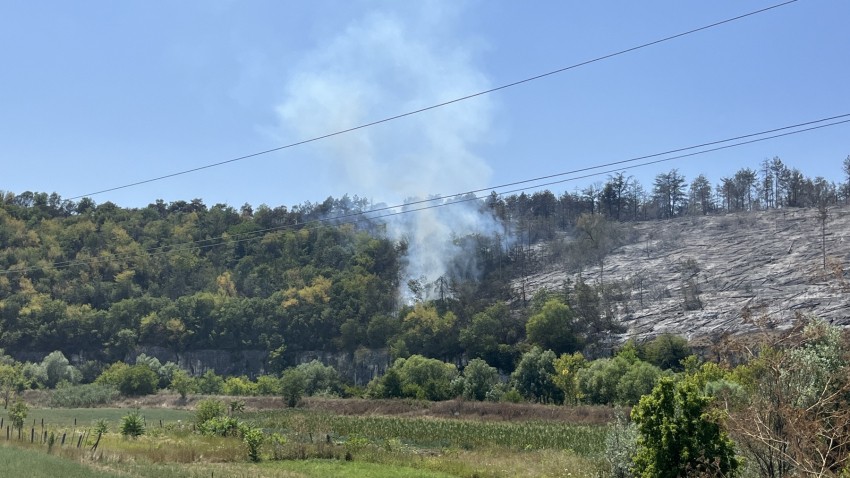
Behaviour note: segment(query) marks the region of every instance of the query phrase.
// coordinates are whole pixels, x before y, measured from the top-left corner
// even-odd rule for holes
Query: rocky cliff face
[[[667,332],[681,335],[696,342],[709,340],[725,333],[741,334],[755,330],[754,320],[770,327],[788,327],[796,314],[812,314],[839,325],[850,325],[850,206],[829,209],[824,234],[817,209],[789,209],[751,212],[707,217],[690,217],[633,224],[632,242],[605,257],[602,279],[604,287],[619,290],[619,296],[614,305],[617,317],[629,329],[623,338],[633,337],[639,340]],[[567,279],[575,280],[579,274],[566,272],[561,265],[540,259],[539,264],[547,264],[525,281],[527,296],[543,288],[557,288]],[[585,267],[581,272],[584,280],[599,283],[600,267]],[[545,259],[549,246],[536,249],[541,259]],[[826,268],[822,248],[822,238],[825,244]]]

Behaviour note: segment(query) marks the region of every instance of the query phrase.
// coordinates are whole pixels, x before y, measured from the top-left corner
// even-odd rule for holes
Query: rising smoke
[[[285,99],[277,110],[283,129],[291,139],[310,137],[335,131],[438,103],[488,88],[488,80],[472,63],[472,53],[452,29],[456,12],[449,9],[434,8],[434,2],[411,7],[428,11],[400,14],[373,12],[351,23],[337,35],[309,54],[288,80]],[[477,189],[489,184],[491,170],[484,160],[473,152],[474,146],[488,137],[494,107],[486,96],[332,138],[316,145],[316,156],[327,177],[339,192],[359,194],[378,202],[397,204],[405,200],[457,193]],[[447,275],[460,264],[468,273],[477,266],[468,259],[475,255],[463,249],[455,239],[474,233],[486,235],[505,232],[491,215],[480,213],[475,201],[396,216],[389,221],[387,231],[391,238],[408,242],[408,253],[405,271],[407,278],[429,283]],[[409,291],[402,290],[403,296],[410,298]]]

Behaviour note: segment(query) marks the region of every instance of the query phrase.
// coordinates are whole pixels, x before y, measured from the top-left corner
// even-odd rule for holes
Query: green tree
[[[244,424],[240,424],[239,431],[242,436],[243,442],[246,446],[249,459],[254,462],[260,461],[260,452],[262,444],[265,439],[265,436],[261,428],[251,427]]]
[[[463,370],[464,381],[463,396],[465,399],[482,401],[486,399],[488,393],[495,387],[500,384],[498,372],[496,368],[489,366],[483,359],[472,359]]]
[[[452,364],[445,363],[439,360],[424,357],[420,355],[414,355],[407,358],[398,358],[381,378],[374,381],[370,385],[370,394],[379,397],[405,397],[432,400],[436,401],[449,399],[453,397],[453,383],[458,376],[457,368]]]
[[[526,325],[526,330],[528,341],[545,349],[551,350],[557,354],[564,353],[571,353],[581,350],[583,343],[583,338],[575,315],[569,306],[554,298],[547,301],[539,312],[531,316]]]
[[[281,378],[281,392],[284,400],[288,407],[292,408],[296,406],[304,394],[307,384],[307,378],[302,370],[296,368],[292,368],[284,371]]]
[[[711,409],[712,398],[703,394],[695,380],[685,379],[677,383],[671,378],[662,378],[650,394],[643,397],[632,412],[632,418],[637,425],[638,433],[637,452],[634,458],[633,472],[638,476],[648,478],[674,478],[688,476],[732,476],[736,474],[739,464],[733,444],[721,426],[718,414]]]
[[[438,401],[452,398],[451,382],[458,376],[457,368],[453,365],[434,359],[427,358],[419,355],[414,355],[406,359],[398,359],[392,366],[398,370],[402,383],[402,391],[404,396]]]
[[[553,377],[553,382],[563,391],[565,404],[577,405],[583,399],[583,395],[580,390],[578,378],[579,372],[588,366],[587,361],[581,353],[577,352],[573,354],[563,354],[554,361],[555,373]]]
[[[45,357],[42,362],[42,366],[45,371],[47,379],[45,385],[49,388],[54,388],[62,381],[67,381],[71,383],[78,382],[79,374],[76,369],[70,363],[61,351],[54,351]]]
[[[577,372],[577,378],[579,393],[587,403],[605,405],[618,403],[618,386],[622,377],[626,374],[632,364],[627,359],[621,356],[611,358],[603,358],[592,361],[588,365]]]
[[[186,399],[187,395],[194,389],[194,381],[183,369],[179,369],[172,374],[169,386],[170,389],[175,391],[180,394],[181,399]]]
[[[682,360],[691,355],[692,351],[686,339],[676,335],[666,333],[658,336],[645,343],[641,344],[637,347],[638,355],[641,359],[661,368],[665,370],[683,371]]]
[[[108,368],[96,379],[96,383],[108,384],[114,386],[123,394],[129,396],[135,396],[152,394],[156,391],[159,381],[159,376],[146,365],[136,365],[130,366],[122,362],[116,362]]]
[[[305,381],[304,393],[309,396],[320,394],[325,395],[338,395],[342,390],[342,384],[337,371],[332,366],[326,365],[316,359],[306,363],[300,364],[295,368],[303,373]]]
[[[13,392],[23,387],[24,378],[21,367],[17,365],[0,364],[0,391],[3,395],[4,403],[4,409],[7,409]]]
[[[9,420],[13,428],[18,430],[19,435],[22,429],[29,410],[28,406],[22,400],[18,399],[8,410]]]
[[[536,346],[523,355],[516,369],[511,376],[511,381],[518,392],[528,400],[545,403],[561,403],[563,399],[563,392],[556,384],[554,378],[556,373],[554,363],[556,356],[552,350],[544,350]]]
[[[199,393],[211,395],[220,394],[223,392],[224,379],[212,370],[208,370],[200,377],[196,378],[196,385]]]
[[[229,377],[223,381],[223,392],[225,395],[236,396],[249,396],[257,394],[257,385],[245,376],[241,377]]]
[[[489,307],[483,311],[474,315],[469,324],[460,331],[460,344],[465,348],[467,356],[471,358],[480,358],[492,365],[502,370],[511,370],[514,366],[515,355],[513,346],[521,339],[524,331],[522,324],[511,316],[510,310],[505,304],[500,302]]]
[[[280,395],[280,379],[274,376],[270,375],[262,375],[257,378],[257,390],[258,394],[263,395]]]

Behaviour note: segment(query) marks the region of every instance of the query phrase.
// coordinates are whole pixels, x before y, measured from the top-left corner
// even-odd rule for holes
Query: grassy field
[[[103,419],[116,427],[122,417],[128,415],[133,409],[121,408],[77,408],[73,409],[41,408],[29,410],[27,426],[34,425],[40,427],[42,418],[45,423],[58,428],[62,427],[66,428],[75,426],[75,420],[78,427],[85,427],[90,426],[98,420]],[[146,408],[140,409],[148,426],[158,426],[161,419],[163,423],[192,420],[193,412],[186,410],[179,410],[164,408]]]
[[[41,450],[33,450],[24,448],[8,446],[0,446],[0,475],[12,477],[47,478],[61,477],[66,478],[118,478],[119,475],[108,472],[97,470],[91,467],[59,457],[50,455]]]
[[[197,477],[352,477],[356,476],[393,477],[560,477],[605,476],[604,447],[607,425],[578,425],[556,420],[486,420],[470,418],[436,418],[428,416],[395,416],[342,414],[324,410],[284,409],[247,412],[239,415],[239,419],[263,430],[267,438],[261,450],[261,463],[248,462],[246,445],[238,437],[204,436],[194,431],[192,411],[163,408],[143,408],[139,410],[147,422],[146,434],[136,439],[123,438],[118,432],[120,419],[133,410],[112,408],[87,409],[34,409],[30,411],[22,441],[0,439],[6,450],[14,448],[23,451],[15,463],[28,470],[26,463],[33,462],[33,470],[68,465],[68,470],[43,476],[78,476]],[[91,431],[94,423],[106,419],[110,427],[93,452],[95,437]],[[43,437],[52,432],[57,438],[49,453]],[[35,423],[35,443],[29,444],[29,429]],[[62,432],[70,437],[64,446],[58,446]]]

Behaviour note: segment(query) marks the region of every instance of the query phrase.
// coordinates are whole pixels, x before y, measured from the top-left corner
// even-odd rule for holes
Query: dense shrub
[[[482,401],[487,399],[488,395],[495,396],[494,390],[500,383],[498,371],[497,369],[488,365],[484,360],[478,359],[472,359],[464,369],[463,373],[464,377],[462,396],[469,400],[477,400]]]
[[[303,372],[295,367],[284,371],[281,380],[281,393],[286,404],[291,408],[296,406],[304,394],[304,391],[306,387],[306,378]]]
[[[369,387],[371,396],[388,398],[397,397],[405,397],[438,401],[452,398],[455,392],[460,393],[463,389],[455,390],[453,384],[458,376],[457,368],[451,364],[418,355],[414,355],[406,359],[402,358],[396,360],[384,376],[373,381]]]
[[[200,428],[206,422],[214,418],[225,416],[227,408],[223,401],[213,399],[200,400],[196,406],[195,415],[194,419],[196,426]]]
[[[612,358],[598,359],[589,363],[587,367],[579,370],[576,376],[579,390],[585,401],[591,404],[610,404],[635,405],[641,396],[650,392],[661,375],[661,370],[653,365],[644,362],[629,354],[622,354]]]
[[[122,394],[129,396],[135,396],[151,394],[156,392],[159,381],[158,375],[146,365],[142,364],[130,366],[122,362],[116,362],[106,369],[97,379],[96,383],[115,386]]]
[[[641,359],[665,370],[682,371],[683,367],[681,361],[693,353],[685,338],[671,334],[662,334],[649,341],[644,343],[637,347],[638,355]]]
[[[51,395],[50,406],[60,408],[86,408],[109,403],[116,399],[119,395],[118,389],[114,386],[110,384],[96,383],[91,384],[59,386]]]
[[[207,370],[202,376],[197,378],[195,381],[198,392],[202,394],[214,395],[223,393],[224,379],[212,370]]]
[[[674,478],[682,476],[733,476],[739,465],[732,442],[721,427],[719,418],[709,409],[712,398],[704,394],[695,380],[686,379],[678,383],[670,378],[662,378],[650,394],[643,397],[631,413],[638,430],[637,451],[634,456],[633,472],[640,477]]]
[[[281,384],[279,378],[269,375],[260,375],[256,381],[258,395],[279,395],[281,392]]]
[[[238,430],[239,422],[236,418],[224,416],[215,416],[205,421],[198,426],[198,431],[205,435],[226,437],[224,436],[238,436]]]
[[[564,397],[563,392],[557,385],[554,380],[555,371],[554,364],[556,357],[554,352],[550,350],[544,351],[538,347],[534,347],[523,355],[516,369],[511,376],[512,383],[516,390],[526,399],[544,403],[561,403]]]
[[[339,395],[342,389],[342,387],[338,372],[331,366],[324,365],[317,359],[307,363],[301,364],[296,367],[304,376],[305,382],[305,386],[304,393],[309,396],[316,395]]]
[[[258,391],[258,388],[256,384],[246,377],[242,376],[243,377],[229,377],[224,380],[222,388],[223,394],[233,396],[245,396],[256,395]]]
[[[181,398],[185,399],[187,395],[195,389],[195,382],[184,370],[177,370],[172,374],[169,386],[170,389],[180,394]]]

